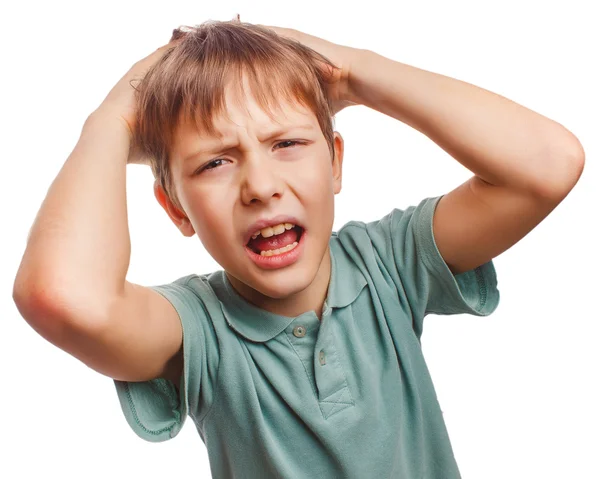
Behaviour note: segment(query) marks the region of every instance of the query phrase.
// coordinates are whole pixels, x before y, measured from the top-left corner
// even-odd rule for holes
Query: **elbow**
[[[60,293],[59,289],[48,286],[54,283],[47,280],[27,278],[23,275],[17,275],[13,287],[12,298],[19,313],[32,328],[50,342],[54,343],[63,336],[66,328],[78,323],[86,322],[87,328],[100,322],[100,318],[94,316],[88,313],[95,309],[87,307],[82,308],[82,301],[67,300],[68,295]]]
[[[19,313],[32,328],[41,335],[50,341],[59,334],[63,327],[65,315],[61,312],[57,302],[45,288],[35,285],[30,282],[24,282],[18,276],[13,287],[12,298]]]
[[[585,153],[581,144],[577,138],[572,135],[572,137],[568,147],[564,148],[558,153],[554,151],[546,155],[545,162],[548,166],[546,174],[539,178],[537,184],[534,188],[538,196],[542,197],[546,199],[560,202],[568,195],[578,182],[583,172],[585,164]]]

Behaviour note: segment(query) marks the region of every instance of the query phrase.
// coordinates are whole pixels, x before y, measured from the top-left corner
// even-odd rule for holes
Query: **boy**
[[[179,433],[187,415],[192,417],[208,451],[214,477],[349,477],[456,478],[460,475],[419,343],[426,314],[491,314],[500,302],[493,259],[529,232],[563,200],[582,173],[584,155],[578,140],[562,126],[498,96],[468,84],[389,60],[369,51],[340,46],[297,31],[232,22],[209,22],[189,31],[176,30],[172,42],[134,65],[86,122],[80,140],[49,191],[35,223],[15,283],[14,298],[23,316],[44,337],[114,380],[127,421],[139,436],[150,441],[166,441]],[[332,233],[334,196],[341,190],[343,140],[330,123],[335,112],[359,103],[407,123],[427,135],[476,175],[449,193],[367,223],[353,221]],[[149,162],[156,177],[155,197],[184,235],[196,235],[223,269],[210,274],[192,274],[165,285],[148,288],[125,281],[130,253],[125,200],[125,163]],[[135,97],[129,83],[142,77]]]

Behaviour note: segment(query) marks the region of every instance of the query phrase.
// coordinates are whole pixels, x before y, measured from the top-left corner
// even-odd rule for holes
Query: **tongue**
[[[260,235],[255,239],[251,239],[248,245],[252,250],[258,251],[275,250],[291,244],[296,241],[298,235],[295,229],[287,230],[284,233],[265,238]]]

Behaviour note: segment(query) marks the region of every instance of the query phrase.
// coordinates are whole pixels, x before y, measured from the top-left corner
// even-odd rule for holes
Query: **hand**
[[[314,50],[322,55],[332,62],[338,69],[332,69],[324,63],[321,63],[322,70],[328,83],[327,90],[333,104],[333,115],[349,106],[360,104],[360,101],[351,88],[351,69],[353,60],[360,50],[354,48],[333,43],[315,36],[310,35],[294,29],[262,25],[258,25],[273,31],[279,35],[296,41]]]
[[[110,91],[99,107],[93,113],[94,116],[112,117],[122,121],[128,132],[131,142],[136,126],[136,104],[134,95],[135,91],[134,87],[135,83],[140,81],[151,67],[165,54],[167,50],[177,45],[181,38],[173,36],[168,44],[162,46],[149,55],[135,63]],[[127,163],[147,163],[144,159],[140,157],[137,152],[130,151],[130,156]]]

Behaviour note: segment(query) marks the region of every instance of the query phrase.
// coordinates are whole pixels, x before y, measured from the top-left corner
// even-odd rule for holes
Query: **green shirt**
[[[454,276],[439,253],[432,231],[433,212],[441,196],[424,200],[404,210],[395,209],[380,220],[367,223],[352,220],[330,236],[331,278],[321,322],[312,310],[293,318],[272,314],[249,303],[233,289],[223,270],[203,275],[188,275],[169,284],[152,287],[174,304],[183,326],[184,368],[180,384],[181,403],[172,382],[161,378],[139,383],[115,381],[120,404],[130,427],[143,439],[157,443],[177,436],[189,414],[207,448],[212,475],[216,478],[361,478],[452,479],[460,476],[434,387],[419,343],[426,314],[470,314],[485,317],[494,311],[500,301],[495,268],[492,261],[466,272]]]

